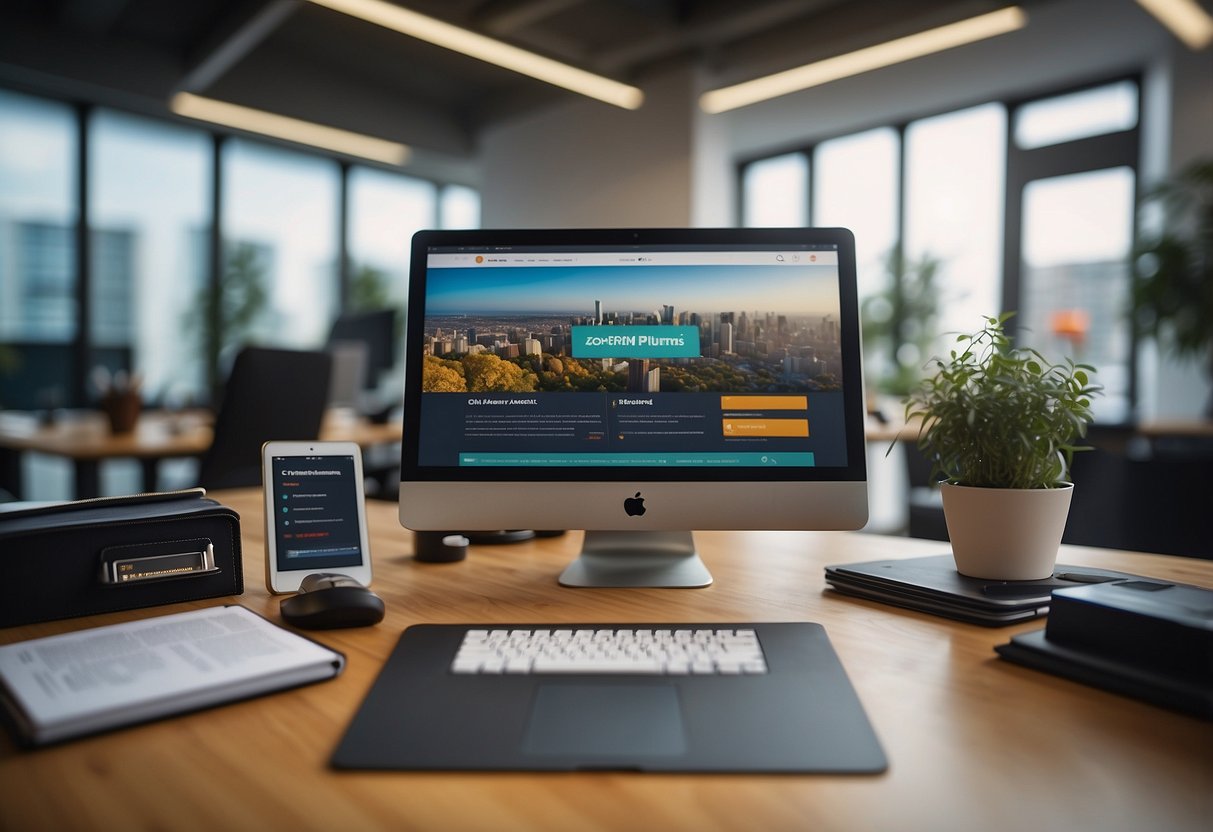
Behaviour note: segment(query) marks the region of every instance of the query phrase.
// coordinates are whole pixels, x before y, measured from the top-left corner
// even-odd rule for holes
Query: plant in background
[[[1161,205],[1164,215],[1161,232],[1140,239],[1136,247],[1131,300],[1132,322],[1139,335],[1152,337],[1179,357],[1199,357],[1213,347],[1213,159],[1203,159],[1189,165],[1173,180],[1163,183],[1146,195],[1145,205]],[[1209,351],[1207,372],[1213,377],[1213,351]],[[1213,417],[1213,401],[1211,397],[1207,414]]]
[[[899,248],[893,248],[885,258],[887,287],[866,299],[862,307],[862,328],[866,351],[874,360],[871,369],[872,384],[883,393],[904,396],[916,387],[921,378],[921,367],[937,335],[936,327],[939,310],[939,291],[937,279],[942,261],[928,254],[908,262]]]
[[[354,312],[393,309],[397,312],[394,325],[394,343],[400,346],[403,342],[405,319],[405,311],[403,307],[392,300],[389,290],[390,275],[387,271],[372,265],[363,263],[351,270],[348,301],[348,310]]]
[[[349,289],[348,306],[353,311],[366,311],[388,308],[393,305],[388,292],[388,275],[386,271],[369,264],[360,264],[351,271]]]
[[[268,248],[249,242],[237,242],[225,248],[225,261],[218,291],[208,284],[199,290],[194,310],[186,319],[186,326],[196,331],[201,342],[207,388],[217,401],[221,376],[221,365],[224,353],[240,347],[249,338],[255,324],[268,305],[268,292],[266,287]]]
[[[988,317],[982,330],[956,338],[962,351],[952,350],[948,359],[933,358],[936,375],[924,379],[906,400],[906,421],[920,419],[919,447],[932,462],[935,472],[954,484],[980,487],[1026,489],[1052,488],[1066,482],[1073,452],[1086,449],[1073,445],[1074,439],[1084,436],[1092,418],[1089,401],[1103,389],[1089,382],[1093,367],[1067,359],[1061,364],[1051,363],[1033,348],[1013,348],[1002,324],[1015,313],[1006,313],[999,317]]]

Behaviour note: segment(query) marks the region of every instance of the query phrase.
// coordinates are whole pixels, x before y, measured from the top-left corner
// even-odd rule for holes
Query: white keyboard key
[[[714,630],[702,627],[695,629],[683,626],[653,629],[586,627],[574,629],[469,629],[451,665],[451,673],[524,674],[605,674],[734,675],[768,672],[764,652],[752,628]]]
[[[535,674],[590,674],[599,673],[642,674],[649,675],[663,673],[663,668],[660,662],[650,660],[644,661],[625,660],[617,661],[604,659],[556,660],[536,659],[531,669]]]

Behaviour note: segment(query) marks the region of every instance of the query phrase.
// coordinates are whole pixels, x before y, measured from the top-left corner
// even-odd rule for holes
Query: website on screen
[[[420,464],[431,466],[585,467],[590,466],[845,466],[837,251],[827,246],[818,249],[535,251],[513,250],[431,251],[426,262]]]

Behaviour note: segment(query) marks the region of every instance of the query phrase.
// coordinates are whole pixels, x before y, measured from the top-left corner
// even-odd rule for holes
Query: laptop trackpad
[[[616,756],[633,757],[671,756],[685,754],[686,746],[677,692],[673,685],[545,684],[538,687],[523,743],[523,751],[529,754],[588,757]]]

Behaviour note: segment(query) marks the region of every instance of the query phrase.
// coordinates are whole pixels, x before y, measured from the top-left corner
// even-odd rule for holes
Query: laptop
[[[887,769],[887,758],[821,625],[803,623],[415,625],[406,629],[334,753],[331,764],[338,769],[835,773],[878,773]],[[723,634],[749,664],[703,674],[690,664],[657,668],[650,663],[639,669],[542,666],[532,673],[504,665],[484,668],[485,643],[556,639],[593,644],[612,638],[633,642],[646,639],[695,646],[710,634]],[[681,655],[675,646],[666,655]]]

